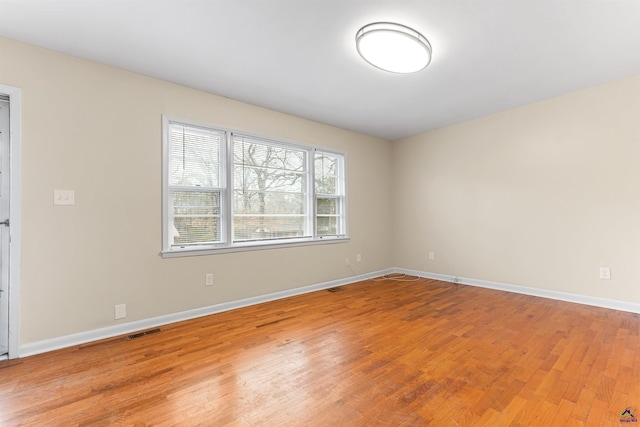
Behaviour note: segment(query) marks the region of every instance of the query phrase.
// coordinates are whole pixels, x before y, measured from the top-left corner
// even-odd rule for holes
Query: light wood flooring
[[[161,327],[161,331],[132,340],[118,338],[0,363],[0,426],[117,426],[121,425],[288,426],[628,426],[640,405],[640,315],[425,279],[413,282],[367,281],[346,286],[335,292],[321,291]]]

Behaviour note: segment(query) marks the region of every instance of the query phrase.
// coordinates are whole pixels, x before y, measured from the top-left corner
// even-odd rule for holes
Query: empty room
[[[638,422],[640,389],[640,2],[628,0],[545,1],[219,0],[0,0],[0,426],[206,425],[211,426],[615,426]]]

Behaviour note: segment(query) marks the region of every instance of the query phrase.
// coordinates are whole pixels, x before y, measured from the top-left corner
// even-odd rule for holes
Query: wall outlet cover
[[[126,304],[121,304],[119,305],[115,305],[115,316],[114,316],[116,320],[118,319],[125,318],[126,316]]]
[[[53,201],[54,205],[75,205],[75,194],[74,190],[65,190],[55,189],[54,194]]]

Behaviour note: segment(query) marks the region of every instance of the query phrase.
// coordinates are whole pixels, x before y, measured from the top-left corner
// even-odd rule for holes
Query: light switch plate
[[[608,267],[600,267],[600,273],[599,275],[600,279],[609,280],[611,279],[611,269]]]
[[[53,199],[54,205],[75,205],[75,192],[72,190],[64,190],[54,189],[54,197]]]

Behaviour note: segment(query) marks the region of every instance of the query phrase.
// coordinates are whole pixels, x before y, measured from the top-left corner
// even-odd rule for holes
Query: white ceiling
[[[0,0],[0,35],[283,112],[390,140],[394,140],[635,74],[640,74],[640,1],[590,0],[263,0]],[[354,34],[364,25],[375,21],[393,21],[419,30],[433,45],[433,59],[429,67],[413,75],[390,74],[372,67],[357,56]]]

